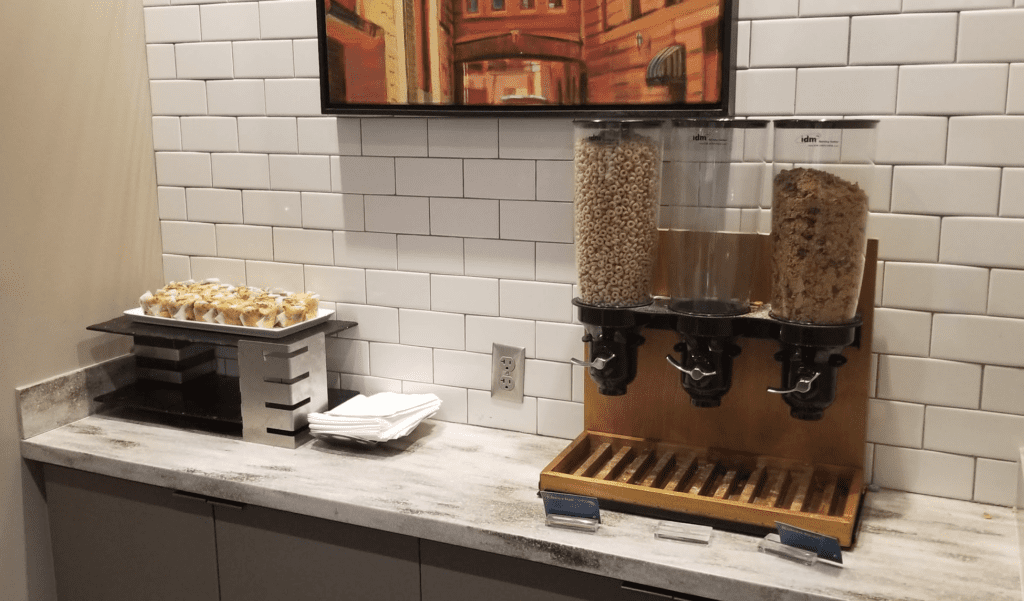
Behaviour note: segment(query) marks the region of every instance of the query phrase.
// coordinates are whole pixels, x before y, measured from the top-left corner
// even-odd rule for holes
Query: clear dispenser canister
[[[659,204],[662,168],[663,123],[658,121],[582,120],[575,122],[574,167],[574,228],[577,269],[581,302],[595,306],[622,307],[643,305],[651,302],[654,267],[657,252]]]
[[[668,239],[673,248],[668,250],[670,308],[677,312],[701,315],[736,315],[748,312],[757,246],[729,233],[756,229],[753,220],[748,228],[743,227],[740,209],[758,209],[761,205],[764,183],[767,173],[768,121],[727,119],[685,119],[674,121],[667,152],[671,161],[665,178],[666,198],[673,212],[667,221],[672,231]]]
[[[864,270],[867,237],[868,195],[873,181],[876,121],[864,120],[774,120],[775,133],[772,208],[772,315],[779,319],[810,324],[842,324],[854,321]]]

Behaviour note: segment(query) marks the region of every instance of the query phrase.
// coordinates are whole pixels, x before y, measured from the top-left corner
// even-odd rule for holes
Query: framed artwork
[[[722,116],[731,114],[735,72],[736,0],[317,0],[322,112],[326,114],[513,116]]]

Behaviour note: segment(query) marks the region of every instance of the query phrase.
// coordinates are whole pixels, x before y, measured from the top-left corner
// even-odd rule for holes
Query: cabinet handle
[[[709,598],[683,593],[675,592],[668,590],[636,583],[632,583],[623,581],[621,584],[621,588],[628,591],[645,594],[655,598],[664,599],[668,599],[676,601],[715,601]]]
[[[242,503],[184,491],[174,490],[171,494],[178,498],[188,499],[206,503],[215,506],[236,509],[243,509],[247,504]]]

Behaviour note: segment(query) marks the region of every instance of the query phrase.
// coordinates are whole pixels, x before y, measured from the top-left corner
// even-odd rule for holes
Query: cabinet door
[[[421,541],[422,601],[581,601],[653,601],[671,599],[674,595],[642,592],[625,589],[619,580],[539,563],[428,541]]]
[[[166,489],[50,465],[44,467],[58,599],[78,601],[216,601],[218,597],[217,572],[213,518],[210,506],[194,500],[178,498]]]
[[[294,599],[323,601],[360,600],[419,601],[419,563],[418,542],[415,538],[253,506],[237,509],[216,507],[215,511],[222,601],[274,601]]]

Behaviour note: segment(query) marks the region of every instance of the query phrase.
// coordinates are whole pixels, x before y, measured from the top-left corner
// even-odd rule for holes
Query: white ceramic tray
[[[226,325],[201,321],[179,320],[157,316],[145,315],[141,307],[124,311],[124,314],[129,316],[136,322],[175,327],[267,338],[280,338],[300,331],[329,320],[336,311],[320,308],[316,318],[287,327],[271,329],[236,325]]]

